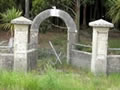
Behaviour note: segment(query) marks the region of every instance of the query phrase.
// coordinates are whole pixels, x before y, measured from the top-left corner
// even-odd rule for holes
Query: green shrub
[[[0,14],[2,18],[2,22],[5,23],[10,23],[11,21],[12,20],[16,18],[21,16],[22,15],[22,11],[18,10],[17,9],[13,7],[13,8],[5,10],[7,11],[3,13],[0,13]]]
[[[15,25],[11,24],[11,20],[15,19],[16,18],[21,16],[22,15],[22,11],[17,10],[13,7],[12,9],[8,9],[6,12],[2,13],[0,13],[2,24],[0,26],[3,30],[10,30],[11,32],[11,34],[13,34],[14,26]]]

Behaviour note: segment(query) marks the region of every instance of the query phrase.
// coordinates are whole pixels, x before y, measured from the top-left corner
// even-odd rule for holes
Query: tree
[[[87,14],[86,16],[87,12],[86,14],[87,10],[87,6],[90,5],[92,5],[94,2],[94,0],[84,0],[82,1],[83,9],[83,26],[86,27],[87,25],[87,21],[86,23],[87,19],[86,21]]]
[[[75,14],[76,12],[76,18],[75,19],[77,27],[78,32],[77,35],[77,40],[79,43],[80,39],[80,20],[81,22],[80,18],[81,12],[81,8],[80,8],[82,4],[83,6],[83,26],[86,26],[87,22],[86,23],[87,19],[86,21],[87,14],[86,16],[87,5],[90,4],[90,5],[94,3],[94,0],[76,0],[76,4],[75,5],[76,9]]]
[[[14,0],[0,0],[0,12],[3,12],[10,8],[14,7],[15,5],[15,4]]]
[[[69,7],[71,6],[72,0],[56,0],[58,1],[54,0],[33,0],[32,3],[32,10],[33,18],[35,16],[42,11],[46,9],[51,8],[54,6],[56,6],[58,8],[66,11],[69,12],[70,8]]]
[[[30,5],[29,7],[30,3],[29,0],[25,0],[25,15],[28,19],[29,17],[29,13]]]
[[[76,0],[76,11],[75,11],[76,13],[75,22],[76,20],[77,32],[78,30],[77,35],[77,40],[79,43],[80,39],[80,4],[81,0]]]

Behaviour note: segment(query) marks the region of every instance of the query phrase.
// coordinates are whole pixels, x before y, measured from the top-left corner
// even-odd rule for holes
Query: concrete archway
[[[38,37],[39,27],[42,22],[43,21],[48,18],[51,17],[58,17],[62,19],[65,23],[68,29],[68,33],[67,44],[67,62],[70,63],[71,52],[72,46],[76,41],[76,31],[77,33],[76,25],[71,16],[66,12],[62,10],[56,9],[49,9],[47,10],[46,10],[42,12],[35,17],[31,26],[31,30],[30,33],[31,31],[30,36],[30,43],[31,43],[33,47],[31,48],[37,49],[38,41]]]

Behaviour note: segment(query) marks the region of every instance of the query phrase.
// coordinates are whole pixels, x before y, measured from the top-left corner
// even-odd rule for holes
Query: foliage
[[[3,12],[10,8],[13,8],[11,7],[16,6],[14,0],[0,0],[0,12]]]
[[[105,4],[106,8],[110,9],[111,5],[115,4],[112,2],[115,0],[105,0]]]
[[[22,14],[22,12],[18,10],[17,10],[13,7],[12,9],[8,9],[6,12],[2,13],[0,13],[2,19],[0,20],[4,23],[0,25],[2,29],[3,28],[5,30],[10,30],[12,34],[13,31],[12,31],[14,28],[13,24],[9,23],[12,22],[10,21],[16,18],[21,16]]]
[[[39,28],[39,32],[44,33],[44,34],[49,30],[50,30],[52,26],[49,19],[46,19],[46,20],[42,22]]]
[[[47,8],[46,6],[48,6],[48,2],[45,3],[46,0],[33,0],[32,3],[32,12],[33,16],[37,15],[39,13],[43,10]]]
[[[95,0],[82,0],[82,4],[90,4],[88,5],[93,4],[95,3]]]
[[[118,23],[120,20],[120,0],[109,0],[108,3],[109,3],[108,7],[110,7],[110,9],[108,13],[109,17],[111,18],[113,23]]]
[[[75,74],[75,73],[70,72],[64,73],[66,72],[57,72],[56,69],[53,68],[49,66],[46,68],[46,72],[42,75],[39,75],[35,73],[34,74],[32,73],[25,74],[23,73],[9,72],[1,71],[0,74],[0,90],[119,90],[120,88],[119,82],[120,80],[120,75],[118,74],[109,75],[108,77],[104,76],[100,77],[96,77],[91,74],[91,73],[80,70],[80,72]]]
[[[33,3],[33,5],[32,5],[32,14],[33,14],[33,17],[42,11],[49,8],[52,8],[52,6],[57,6],[57,8],[59,8],[65,10],[66,7],[65,6],[70,5],[72,3],[72,0],[58,0],[57,2],[56,0],[49,0],[49,1],[48,0],[33,0],[32,4]],[[65,4],[63,5],[63,4]],[[66,5],[64,6],[64,5]]]
[[[21,16],[22,12],[18,10],[17,10],[13,7],[12,9],[8,9],[5,13],[2,13],[0,14],[2,18],[2,22],[7,23],[8,23],[12,20],[20,16]]]

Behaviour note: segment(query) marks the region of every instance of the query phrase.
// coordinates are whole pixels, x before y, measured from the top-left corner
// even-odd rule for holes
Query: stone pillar
[[[109,28],[113,27],[114,26],[113,24],[101,19],[93,22],[88,23],[90,24],[88,25],[93,27],[93,34],[92,49],[92,56],[91,67],[91,71],[95,74],[107,74],[107,54],[108,38],[108,34]]]
[[[32,24],[32,21],[27,19],[23,17],[19,17],[19,18],[12,20],[11,23],[14,24],[14,30],[15,28],[14,35],[14,67],[13,65],[14,71],[27,72],[28,68],[28,61],[27,57],[28,43],[28,33],[29,25]]]
[[[37,49],[38,47],[38,38],[39,30],[37,29],[31,29],[30,32],[30,39],[31,49]]]
[[[71,62],[71,50],[76,48],[74,46],[74,45],[77,41],[75,40],[77,40],[76,37],[77,32],[76,34],[77,30],[76,32],[69,32],[69,29],[68,32],[68,36],[67,41],[68,39],[67,46],[67,63],[70,64]]]

